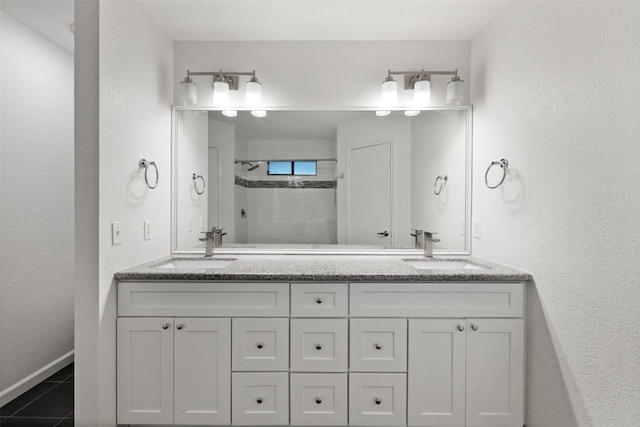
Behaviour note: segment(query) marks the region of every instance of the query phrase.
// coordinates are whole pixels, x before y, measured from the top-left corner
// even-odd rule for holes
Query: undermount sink
[[[218,269],[227,267],[235,261],[235,259],[194,259],[192,260],[173,260],[159,266],[157,268],[170,269]]]
[[[429,269],[438,270],[469,269],[485,269],[486,267],[462,260],[403,260],[408,264],[414,268],[420,270],[425,270]]]

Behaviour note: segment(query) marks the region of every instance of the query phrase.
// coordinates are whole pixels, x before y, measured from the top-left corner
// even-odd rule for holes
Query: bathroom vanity
[[[117,349],[117,424],[229,425],[398,426],[522,426],[524,421],[525,290],[528,274],[476,259],[429,261],[425,259],[408,261],[396,256],[239,256],[235,259],[174,258],[155,261],[117,273],[118,289]]]

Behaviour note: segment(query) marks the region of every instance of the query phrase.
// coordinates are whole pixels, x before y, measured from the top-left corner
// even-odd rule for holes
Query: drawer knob
[[[265,346],[264,345],[263,343],[259,343],[255,346],[259,349],[261,349]]]
[[[380,405],[382,402],[383,401],[379,398],[376,398],[374,401],[376,405]]]
[[[316,398],[315,401],[316,404],[321,404],[322,402],[323,401],[319,398]]]
[[[179,324],[178,326],[177,324],[177,329],[180,330],[182,330],[184,326],[183,324]]]
[[[263,399],[260,397],[259,398],[258,397],[256,401],[258,404],[262,404],[263,403]]]
[[[315,300],[315,301],[317,304],[321,304],[323,303],[323,299],[318,297]]]
[[[377,350],[381,350],[382,349],[382,345],[378,343],[377,344],[376,342],[375,347]]]
[[[162,325],[162,328],[166,330],[167,329],[169,328],[169,323],[166,323]]]
[[[315,346],[316,350],[321,350],[322,348],[323,347],[319,344],[316,344]]]
[[[478,326],[474,324],[472,324],[471,327],[473,331],[477,331],[478,330]]]
[[[457,329],[462,332],[465,328],[463,327],[465,326],[459,325],[458,324]]]

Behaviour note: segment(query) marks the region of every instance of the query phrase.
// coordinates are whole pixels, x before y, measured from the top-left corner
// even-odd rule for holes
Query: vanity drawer
[[[281,317],[289,316],[289,283],[245,283],[211,282],[118,282],[118,316],[164,316],[187,317]]]
[[[288,373],[232,373],[232,425],[289,425],[289,406]]]
[[[291,317],[346,317],[348,314],[348,285],[345,283],[333,284],[328,283],[312,284],[294,284],[291,285]]]
[[[352,283],[350,290],[350,313],[352,317],[517,317],[523,317],[524,309],[524,283],[497,283],[475,282],[465,283],[441,282],[439,283]]]
[[[347,372],[347,319],[292,319],[290,332],[291,336],[291,349],[290,353],[291,361],[291,371],[306,372]]]
[[[406,374],[349,374],[349,424],[355,426],[406,426]]]
[[[232,320],[232,371],[288,371],[289,365],[289,353],[288,349],[289,337],[289,320],[285,318],[240,318]]]
[[[334,425],[347,426],[348,407],[347,402],[347,373],[343,374],[291,374],[290,381],[290,394],[291,398],[290,405],[291,425],[326,426]]]
[[[407,367],[407,319],[350,319],[350,371],[379,372],[405,372]]]

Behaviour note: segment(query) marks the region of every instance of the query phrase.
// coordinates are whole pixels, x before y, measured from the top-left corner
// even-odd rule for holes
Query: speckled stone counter
[[[531,274],[476,258],[435,258],[434,261],[453,261],[470,263],[475,268],[463,269],[417,269],[404,260],[410,259],[415,262],[430,262],[423,258],[402,256],[376,255],[359,256],[349,255],[251,255],[227,256],[222,255],[207,259],[220,260],[234,260],[225,268],[161,268],[169,262],[179,260],[204,260],[204,256],[178,256],[163,258],[117,272],[114,277],[117,281],[156,281],[160,280],[177,281],[267,281],[290,282],[396,282],[471,281],[500,282],[527,281],[532,279]]]

